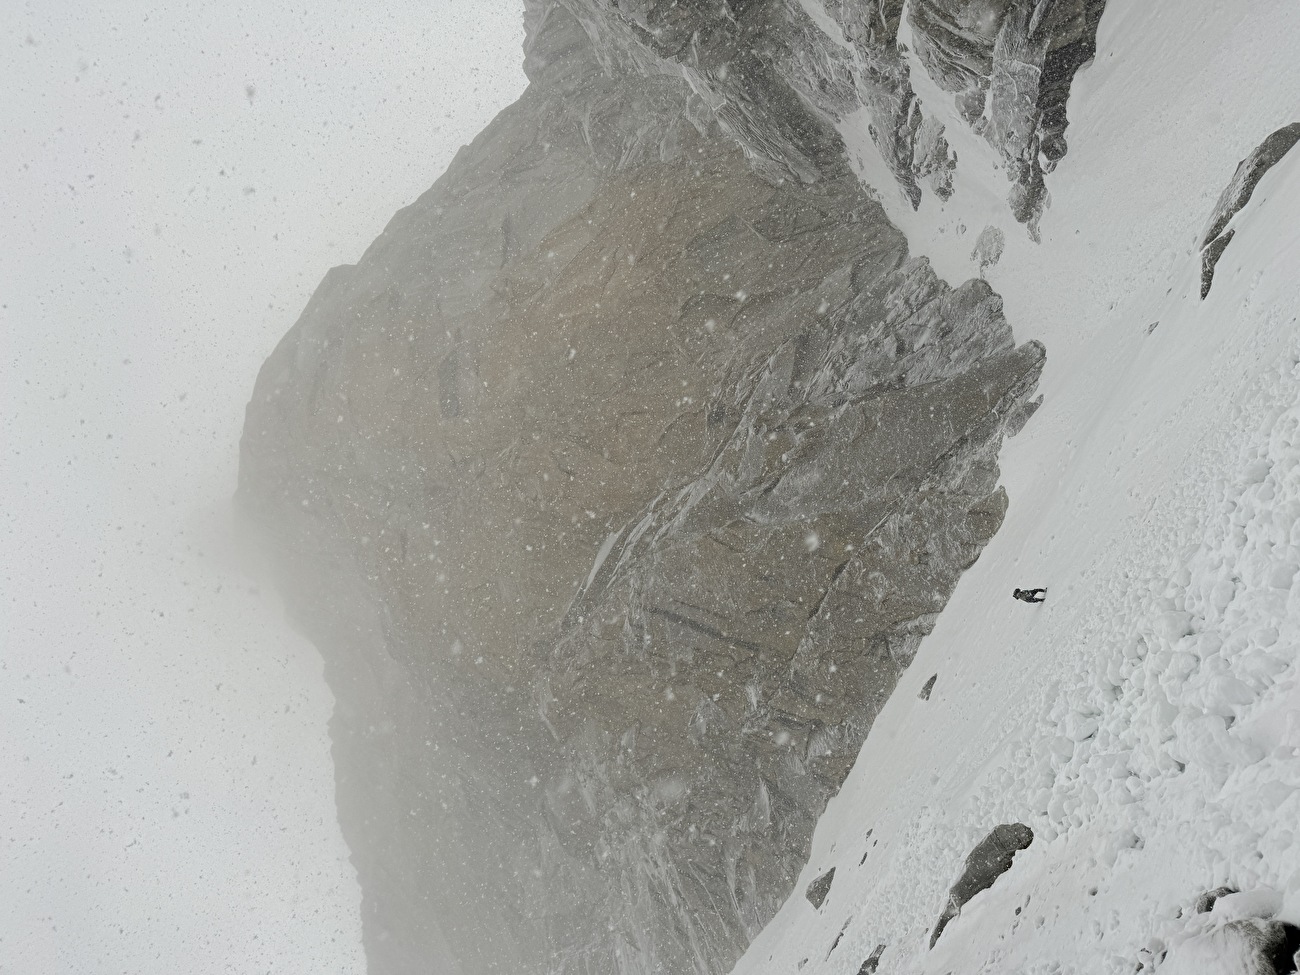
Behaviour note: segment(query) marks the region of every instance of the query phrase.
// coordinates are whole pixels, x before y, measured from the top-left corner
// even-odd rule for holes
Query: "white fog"
[[[336,823],[327,724],[332,702],[315,649],[286,625],[281,605],[227,538],[243,414],[258,369],[329,266],[356,260],[393,213],[427,188],[457,151],[523,89],[521,4],[493,0],[301,4],[264,0],[223,3],[9,3],[0,4],[0,278],[3,609],[0,631],[0,972],[361,972],[359,889]]]
[[[1300,960],[1300,7],[1296,0],[437,0],[0,3],[0,975],[290,973],[407,975],[1294,975]]]

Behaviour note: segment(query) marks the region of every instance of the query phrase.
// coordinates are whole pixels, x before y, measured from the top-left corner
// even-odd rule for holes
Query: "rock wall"
[[[338,707],[332,724],[340,819],[360,877],[370,972],[664,973],[726,971],[794,886],[816,819],[847,773],[874,718],[957,582],[1001,522],[1008,500],[997,484],[997,449],[1028,417],[1045,350],[1034,342],[1017,347],[996,295],[980,280],[951,290],[916,256],[846,166],[830,108],[854,99],[858,77],[799,6],[777,2],[609,5],[590,0],[539,0],[528,7],[527,92],[464,150],[433,188],[397,216],[356,265],[332,270],[262,370],[247,414],[238,500],[274,541],[292,613],[321,649]],[[847,2],[835,9],[854,43],[889,46],[901,11],[882,8],[880,27]]]
[[[917,67],[953,97],[960,119],[995,150],[1011,184],[1007,204],[1032,235],[1049,198],[1045,178],[1066,154],[1066,102],[1075,73],[1095,55],[1096,34],[1106,0],[889,0],[588,0],[558,0],[574,13],[594,40],[603,64],[614,71],[675,74],[685,79],[763,172],[807,181],[843,165],[843,156],[834,128],[864,110],[871,138],[914,209],[927,188],[942,200],[950,198],[957,160],[933,105],[927,111],[914,92],[910,71]],[[916,58],[899,41],[904,15]]]

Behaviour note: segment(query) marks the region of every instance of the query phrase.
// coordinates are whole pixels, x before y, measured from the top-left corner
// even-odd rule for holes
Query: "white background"
[[[242,411],[258,368],[330,265],[354,261],[397,208],[412,201],[444,170],[453,153],[523,89],[520,0],[390,0],[381,4],[239,0],[221,3],[3,3],[0,15],[0,452],[0,972],[361,972],[359,892],[335,819],[326,723],[332,703],[315,649],[287,628],[274,596],[252,579],[228,536]]]

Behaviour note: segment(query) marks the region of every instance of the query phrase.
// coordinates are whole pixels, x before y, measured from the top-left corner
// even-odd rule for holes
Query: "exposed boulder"
[[[947,902],[932,933],[930,947],[934,946],[947,925],[975,895],[988,888],[1011,867],[1016,853],[1028,847],[1033,841],[1033,831],[1022,823],[999,825],[967,855],[962,875],[950,890]]]
[[[831,869],[814,880],[806,889],[805,896],[815,909],[820,909],[831,889],[835,873],[835,867]]]
[[[887,946],[883,944],[878,944],[868,958],[864,960],[858,971],[858,975],[874,975],[878,969],[880,960]]]
[[[1206,298],[1210,290],[1216,265],[1236,232],[1228,226],[1232,219],[1249,201],[1256,187],[1265,174],[1291,150],[1300,139],[1300,122],[1294,122],[1271,133],[1259,146],[1240,162],[1231,180],[1220,196],[1200,241],[1201,259],[1201,299]]]
[[[1285,922],[1260,919],[1238,919],[1221,924],[1180,942],[1171,949],[1157,970],[1162,975],[1289,975],[1297,970],[1297,953],[1300,949],[1300,928]]]
[[[1236,889],[1228,886],[1221,886],[1200,894],[1193,905],[1193,913],[1207,913],[1212,910],[1215,904],[1220,898],[1236,893]]]
[[[1221,886],[1198,895],[1186,916],[1186,928],[1166,947],[1163,941],[1154,941],[1153,958],[1145,966],[1165,975],[1289,975],[1297,970],[1297,953],[1300,949],[1300,927],[1277,918],[1285,900],[1278,891],[1263,887],[1240,892],[1231,886]]]

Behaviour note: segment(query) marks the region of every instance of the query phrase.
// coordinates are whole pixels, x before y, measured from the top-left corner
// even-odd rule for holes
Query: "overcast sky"
[[[248,575],[224,537],[243,412],[258,368],[329,266],[356,260],[392,214],[429,186],[455,152],[522,90],[522,0],[432,0],[176,3],[1,0],[0,5],[0,452],[0,972],[361,972],[359,893],[335,819],[326,723],[332,703],[315,650],[286,627],[275,597]]]

